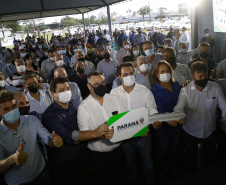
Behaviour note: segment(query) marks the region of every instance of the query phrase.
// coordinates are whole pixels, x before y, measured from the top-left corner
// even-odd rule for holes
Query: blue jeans
[[[146,184],[148,185],[152,185],[154,183],[153,166],[153,162],[151,158],[151,153],[152,149],[151,144],[151,135],[149,134],[145,137],[134,138],[126,141],[125,141],[122,146],[123,152],[125,156],[126,168],[127,178],[129,183],[134,183],[138,181],[137,173],[136,156],[136,150],[138,151],[140,159],[142,163],[142,167],[144,179]]]

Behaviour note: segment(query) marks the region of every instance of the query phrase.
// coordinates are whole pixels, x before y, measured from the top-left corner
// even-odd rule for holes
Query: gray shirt
[[[55,63],[51,61],[48,59],[47,59],[43,61],[41,65],[41,72],[43,75],[45,79],[47,79],[49,75],[51,70],[55,67],[56,67]]]
[[[78,107],[82,100],[81,94],[80,90],[78,86],[75,82],[69,82],[69,86],[72,94],[72,100],[73,98],[76,102],[76,106],[78,109]]]
[[[145,41],[147,41],[147,37],[143,34],[139,35],[141,34],[137,34],[135,37],[135,41],[134,45],[135,45],[139,44]]]

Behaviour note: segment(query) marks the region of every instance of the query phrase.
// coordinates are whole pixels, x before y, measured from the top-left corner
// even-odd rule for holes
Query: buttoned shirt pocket
[[[207,99],[206,102],[206,106],[207,108],[211,108],[216,106],[217,100],[215,99]]]

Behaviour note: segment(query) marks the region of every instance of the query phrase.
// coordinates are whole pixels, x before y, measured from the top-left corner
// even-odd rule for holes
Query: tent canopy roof
[[[0,11],[0,22],[9,21],[20,20],[38,18],[56,16],[58,16],[76,14],[81,14],[85,13],[101,8],[105,6],[110,5],[124,1],[125,0],[6,0],[1,2]]]

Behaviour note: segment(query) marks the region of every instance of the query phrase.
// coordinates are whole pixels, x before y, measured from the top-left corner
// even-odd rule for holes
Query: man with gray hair
[[[142,55],[137,58],[137,63],[138,73],[139,73],[143,75],[144,75],[147,81],[148,86],[149,90],[151,88],[149,78],[148,79],[149,68],[146,58],[146,56]]]
[[[18,91],[16,87],[12,86],[6,86],[6,80],[4,75],[0,70],[0,91],[5,90],[9,91],[14,93]]]
[[[44,112],[53,101],[52,96],[51,98],[50,92],[44,89],[39,89],[38,81],[37,76],[33,73],[27,73],[23,75],[21,79],[22,79],[24,90],[25,88],[28,92],[25,94],[28,96],[30,104],[30,113],[35,112],[35,114],[33,114],[41,120]]]
[[[24,90],[23,85],[21,79],[22,75],[26,73],[25,62],[21,59],[17,59],[15,62],[16,71],[17,72],[8,77],[6,81],[6,85],[12,86],[16,87],[18,91],[22,91]]]

